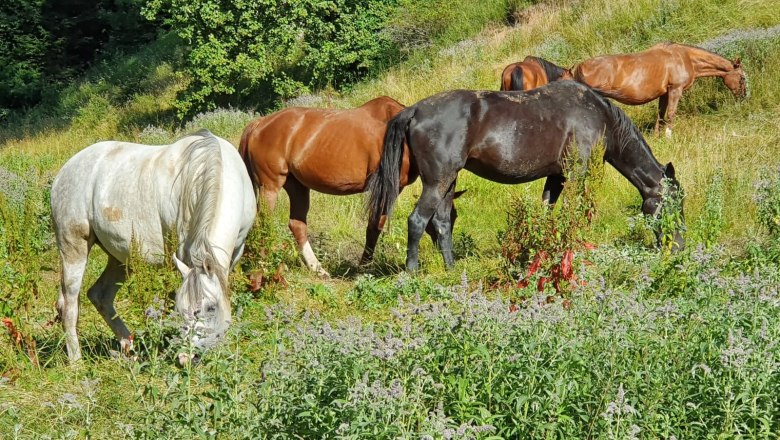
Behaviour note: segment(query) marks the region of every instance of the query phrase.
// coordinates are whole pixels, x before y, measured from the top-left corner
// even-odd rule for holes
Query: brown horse
[[[640,53],[596,57],[585,61],[573,68],[574,79],[588,85],[603,95],[628,105],[640,105],[660,97],[658,114],[655,126],[657,134],[663,121],[666,125],[666,135],[671,137],[671,130],[679,101],[683,92],[689,88],[697,77],[714,76],[721,77],[726,85],[737,98],[744,98],[747,94],[746,77],[739,58],[732,61],[701,48],[673,43],[660,43]],[[663,119],[668,109],[668,120]]]
[[[290,215],[289,226],[304,261],[310,269],[324,276],[328,275],[314,254],[308,241],[307,216],[310,205],[310,190],[335,195],[349,195],[364,192],[367,178],[377,169],[380,159],[387,122],[405,107],[390,97],[382,96],[374,99],[357,108],[349,109],[288,108],[250,122],[243,132],[239,149],[255,188],[259,186],[262,198],[269,210],[273,210],[280,190],[284,188],[290,198]],[[385,219],[383,216],[376,221],[370,221],[366,231],[366,243],[361,263],[370,261]],[[400,189],[417,179],[416,167],[410,161],[407,149],[400,167]],[[437,232],[430,227],[426,230],[437,243]]]
[[[527,56],[522,62],[514,63],[506,66],[501,75],[500,91],[523,90],[530,90],[544,85],[553,81],[567,79],[573,79],[571,71],[562,67],[556,65],[544,59],[532,56]]]

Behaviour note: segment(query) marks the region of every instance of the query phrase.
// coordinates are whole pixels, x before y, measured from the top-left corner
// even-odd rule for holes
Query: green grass
[[[532,320],[506,325],[499,310],[482,310],[481,322],[446,328],[448,316],[468,316],[470,304],[457,297],[464,272],[469,293],[483,287],[480,301],[516,301],[529,313],[533,289],[515,289],[508,283],[498,241],[512,197],[538,202],[543,182],[505,187],[462,172],[455,239],[467,253],[447,272],[429,238],[422,239],[420,274],[399,274],[406,250],[406,220],[420,192],[419,182],[404,191],[378,248],[376,265],[357,268],[365,233],[362,196],[336,197],[313,193],[309,223],[314,250],[335,278],[323,281],[303,270],[286,227],[288,203],[283,194],[276,211],[254,230],[246,255],[233,278],[233,304],[239,314],[225,343],[194,369],[173,366],[174,329],[143,316],[156,292],[164,298],[169,270],[146,268],[118,296],[117,309],[137,335],[138,360],[130,362],[109,356],[118,347],[102,319],[83,294],[79,331],[86,361],[68,366],[59,323],[52,323],[60,273],[48,218],[48,186],[61,165],[75,152],[96,141],[108,138],[167,144],[183,132],[205,127],[237,144],[242,128],[255,113],[231,109],[207,113],[181,124],[173,119],[173,99],[187,79],[173,70],[176,42],[165,40],[132,57],[98,67],[47,107],[9,121],[0,130],[0,163],[3,173],[0,225],[0,299],[20,331],[35,340],[39,367],[0,328],[0,431],[2,438],[108,438],[209,437],[212,428],[225,437],[375,437],[442,438],[443,430],[491,424],[502,437],[628,438],[635,424],[641,438],[769,438],[778,431],[775,364],[780,357],[772,342],[778,333],[777,298],[779,247],[766,233],[766,217],[754,198],[756,182],[777,174],[780,152],[780,37],[754,41],[738,40],[722,48],[723,55],[741,56],[750,80],[751,98],[738,103],[718,80],[702,77],[683,96],[672,140],[645,133],[660,162],[673,162],[686,195],[685,212],[690,252],[672,258],[651,250],[629,218],[638,215],[641,201],[638,192],[610,166],[594,188],[597,213],[588,237],[599,249],[576,257],[586,286],[572,295],[572,310],[557,300],[540,315],[561,320],[550,324]],[[589,2],[552,1],[527,8],[516,28],[504,27],[499,2],[473,3],[447,11],[451,20],[463,20],[461,34],[444,32],[430,46],[411,53],[407,61],[342,93],[322,93],[324,104],[349,108],[383,93],[410,104],[445,89],[496,89],[502,67],[531,53],[568,67],[584,58],[606,53],[637,51],[662,40],[698,44],[739,29],[776,26],[780,21],[780,1],[597,0]],[[379,362],[365,346],[346,346],[322,338],[326,322],[338,329],[357,316],[360,331],[401,334],[407,318],[390,313],[400,299],[410,308],[420,295],[422,308],[438,305],[441,316],[409,321],[413,333],[430,341],[425,347],[408,348],[390,362]],[[404,386],[403,400],[374,402],[356,397],[364,374],[383,391],[396,379]],[[250,293],[247,280],[252,270],[275,271],[280,267],[287,284],[272,283]],[[657,103],[624,108],[639,127],[653,124]],[[83,283],[94,283],[106,258],[96,248]],[[605,413],[622,388],[635,413]],[[751,352],[743,366],[729,357],[740,347]],[[423,366],[430,385],[416,383],[411,372]],[[290,350],[304,339],[310,350]],[[693,252],[700,243],[713,250]],[[278,312],[269,319],[266,306]]]

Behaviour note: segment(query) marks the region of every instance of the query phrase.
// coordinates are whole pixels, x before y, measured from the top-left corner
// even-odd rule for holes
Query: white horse
[[[256,201],[252,185],[243,162],[233,145],[203,129],[167,146],[149,146],[116,141],[101,142],[85,148],[67,162],[54,180],[51,192],[52,218],[62,266],[60,295],[56,305],[63,325],[69,359],[74,362],[82,357],[76,329],[79,310],[79,291],[91,247],[97,243],[108,255],[108,262],[101,276],[88,291],[88,297],[114,332],[125,352],[131,347],[131,334],[114,309],[114,298],[125,276],[132,241],[136,243],[144,259],[155,264],[163,263],[165,236],[174,232],[180,243],[173,260],[184,278],[175,298],[176,309],[185,319],[187,330],[196,346],[205,349],[217,342],[232,321],[227,276],[243,253],[245,239],[256,215]]]

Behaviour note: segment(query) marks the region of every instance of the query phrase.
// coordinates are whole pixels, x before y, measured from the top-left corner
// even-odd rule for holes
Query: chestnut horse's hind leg
[[[554,205],[562,192],[563,188],[566,178],[562,175],[549,175],[546,179],[542,195],[542,199],[544,203],[550,205]]]
[[[324,269],[316,257],[308,240],[307,225],[307,215],[310,205],[310,190],[292,176],[288,176],[288,178],[284,185],[284,189],[288,194],[290,201],[290,218],[288,226],[293,234],[302,257],[305,263],[310,270],[315,271],[319,276],[329,277],[329,274]]]
[[[683,90],[680,86],[669,90],[668,95],[668,114],[667,112],[668,121],[666,127],[666,137],[671,139],[674,120],[676,115],[678,103],[681,98]]]
[[[658,113],[657,118],[654,129],[655,134],[658,135],[660,131],[660,127],[662,123],[666,125],[665,115],[667,111],[669,94],[667,93],[659,97],[659,102]]]
[[[387,218],[384,214],[380,216],[379,221],[369,220],[366,230],[366,240],[363,255],[361,256],[360,263],[362,265],[368,264],[372,260],[378,238],[382,231]]]
[[[109,255],[107,264],[103,272],[97,281],[88,291],[88,297],[92,303],[112,330],[119,341],[123,353],[127,354],[132,347],[132,343],[129,330],[117,313],[114,307],[114,299],[120,287],[120,283],[125,280],[126,274],[125,266],[114,257]]]

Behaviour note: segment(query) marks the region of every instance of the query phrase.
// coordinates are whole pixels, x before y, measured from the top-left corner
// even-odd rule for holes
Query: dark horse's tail
[[[521,67],[516,65],[512,70],[510,75],[510,79],[508,91],[524,91],[523,80],[523,72]]]
[[[369,196],[366,208],[372,221],[378,221],[382,215],[390,215],[394,204],[400,192],[400,175],[404,143],[407,137],[407,130],[411,120],[417,109],[412,106],[403,110],[388,122],[384,139],[382,156],[378,168],[368,179],[366,186]]]

